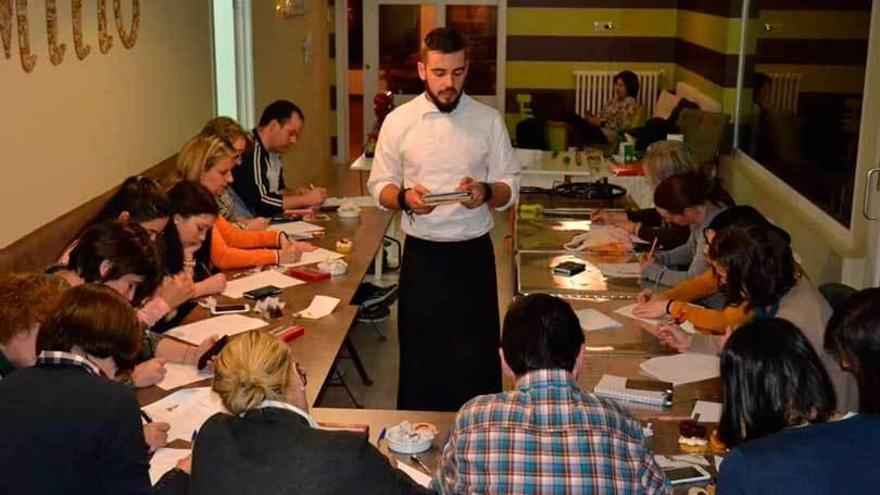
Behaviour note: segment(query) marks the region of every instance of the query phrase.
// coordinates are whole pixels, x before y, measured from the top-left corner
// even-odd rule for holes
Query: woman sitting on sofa
[[[585,133],[584,139],[587,143],[604,144],[615,142],[618,130],[626,130],[640,126],[640,107],[636,100],[639,90],[639,82],[637,76],[632,71],[626,70],[617,74],[614,79],[614,97],[605,104],[600,114],[588,116],[586,120],[590,127],[579,130]]]

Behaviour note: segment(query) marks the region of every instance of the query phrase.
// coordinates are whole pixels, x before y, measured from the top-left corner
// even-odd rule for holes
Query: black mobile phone
[[[567,261],[557,265],[553,268],[553,272],[559,275],[572,276],[585,270],[585,266],[584,264],[571,261]]]
[[[262,299],[267,297],[279,294],[282,292],[282,289],[271,285],[267,285],[259,288],[244,292],[243,295],[244,297],[249,299],[256,300]]]
[[[217,305],[211,309],[211,313],[215,315],[232,314],[240,313],[244,313],[248,312],[250,308],[248,304],[226,304],[224,305]]]
[[[204,369],[206,367],[209,360],[220,352],[228,342],[229,338],[226,334],[219,339],[203,354],[199,358],[197,364],[197,369],[200,370]]]
[[[290,222],[299,221],[303,219],[302,215],[287,215],[281,214],[279,215],[275,215],[269,218],[269,223],[272,224],[286,223]]]

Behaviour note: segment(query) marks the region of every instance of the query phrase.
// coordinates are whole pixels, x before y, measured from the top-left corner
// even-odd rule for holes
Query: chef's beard
[[[457,106],[461,98],[462,92],[456,90],[456,95],[454,99],[448,102],[442,102],[439,98],[426,84],[426,92],[429,98],[435,105],[440,112],[445,113],[451,113]],[[455,91],[454,89],[451,91]]]

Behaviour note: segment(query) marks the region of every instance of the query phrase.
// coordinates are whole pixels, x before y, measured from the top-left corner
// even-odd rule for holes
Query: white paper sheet
[[[325,230],[325,228],[321,226],[302,221],[296,221],[292,222],[282,223],[271,225],[269,226],[268,230],[284,232],[288,234],[302,234]]]
[[[295,267],[321,262],[327,260],[331,260],[343,258],[343,254],[323,248],[319,248],[309,252],[303,252],[299,261],[289,264],[284,264],[285,267]]]
[[[370,196],[359,196],[355,197],[332,197],[328,198],[324,201],[323,206],[339,206],[345,201],[358,207],[373,207],[377,206],[375,199]]]
[[[331,314],[340,301],[338,298],[320,295],[316,295],[308,307],[298,313],[299,317],[310,319],[319,319]]]
[[[206,368],[199,371],[195,365],[187,364],[183,364],[167,362],[165,365],[166,370],[166,374],[163,380],[157,384],[158,387],[167,390],[171,390],[187,384],[197,382],[212,377],[213,373]]]
[[[720,421],[722,407],[722,403],[707,401],[697,400],[691,414],[691,418],[694,419],[698,413],[699,415],[699,422],[710,423],[716,423]]]
[[[152,404],[146,406],[142,409],[156,421],[168,422],[171,426],[168,434],[168,442],[178,439],[188,441],[192,440],[193,432],[198,430],[207,419],[219,412],[226,412],[219,396],[208,387],[199,387],[180,390]]]
[[[720,376],[720,360],[718,356],[698,353],[682,353],[676,355],[656,357],[645,361],[640,364],[640,369],[646,373],[662,381],[670,382],[677,386],[688,383],[702,381]]]
[[[191,450],[187,449],[167,448],[158,448],[150,460],[150,467],[149,471],[151,483],[154,486],[164,474],[174,468],[179,460],[190,454]]]
[[[641,275],[641,269],[638,262],[631,263],[597,263],[596,267],[601,271],[603,275],[609,278],[639,278]]]
[[[607,316],[603,313],[597,310],[590,308],[584,308],[575,312],[579,320],[582,329],[586,331],[593,331],[619,328],[623,327],[623,324]]]
[[[426,474],[420,470],[413,467],[399,460],[397,462],[397,467],[411,478],[417,483],[427,488],[430,486],[431,481],[431,477]]]
[[[615,312],[624,316],[655,326],[665,321],[663,318],[659,319],[645,318],[634,315],[633,311],[637,304],[631,304],[617,309]],[[694,334],[696,330],[693,324],[688,321],[686,321],[679,325],[684,331],[690,334]]]
[[[235,299],[242,298],[244,293],[251,290],[270,285],[283,289],[305,283],[304,281],[285,275],[274,270],[266,270],[228,281],[225,289],[222,295]]]
[[[249,317],[238,314],[232,315],[224,315],[213,317],[208,319],[185,325],[179,326],[166,332],[166,335],[172,336],[179,339],[194,345],[198,345],[207,338],[213,335],[220,336],[226,335],[230,336],[263,327],[268,324],[261,319]]]

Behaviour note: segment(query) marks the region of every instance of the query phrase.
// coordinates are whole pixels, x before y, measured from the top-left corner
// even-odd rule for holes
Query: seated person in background
[[[856,382],[851,375],[842,371],[832,356],[822,347],[826,325],[831,315],[830,306],[799,269],[794,260],[787,233],[776,226],[751,226],[747,227],[733,227],[717,233],[709,247],[708,254],[714,272],[728,305],[735,306],[745,303],[745,310],[752,313],[755,319],[775,317],[789,321],[801,330],[819,354],[833,385],[838,402],[843,411],[857,411],[858,397]],[[712,349],[712,344],[707,336],[698,335],[692,336],[671,325],[660,325],[659,330],[660,338],[669,345],[681,351],[689,349]]]
[[[248,133],[233,119],[221,116],[208,121],[200,132],[201,136],[209,138],[216,137],[220,139],[237,153],[236,163],[240,165],[242,156],[251,144],[251,139]],[[265,230],[269,224],[269,220],[264,217],[255,217],[238,196],[232,188],[228,188],[224,194],[217,200],[221,215],[228,221],[236,224],[243,229],[256,231]]]
[[[616,142],[618,131],[630,129],[640,126],[640,107],[636,100],[639,90],[639,84],[638,77],[631,71],[626,70],[617,74],[614,79],[614,98],[606,102],[600,114],[588,116],[586,120],[591,130],[579,129],[580,132],[586,131],[585,139],[589,143],[603,144]]]
[[[254,216],[269,217],[280,214],[285,210],[318,206],[322,204],[328,195],[324,188],[301,188],[293,194],[285,194],[286,187],[283,175],[282,153],[295,146],[304,125],[304,115],[301,109],[291,101],[279,100],[268,105],[264,110],[257,127],[253,132],[254,141],[253,146],[242,154],[242,166],[234,169],[235,181],[233,188],[247,210]]]
[[[740,494],[874,494],[880,484],[880,469],[876,461],[880,448],[880,417],[871,414],[840,418],[834,415],[835,404],[834,393],[823,363],[809,342],[797,328],[786,320],[771,318],[757,320],[742,327],[731,335],[721,355],[723,406],[718,435],[732,450],[721,464],[717,487],[719,495]]]
[[[40,329],[37,341],[39,353],[36,366],[19,370],[0,382],[0,422],[3,426],[3,440],[0,444],[0,457],[3,461],[3,493],[30,495],[83,494],[95,495],[146,494],[150,492],[147,455],[138,403],[131,389],[113,380],[136,363],[142,343],[140,325],[135,313],[126,301],[109,287],[86,284],[68,290]]]
[[[668,177],[659,184],[654,192],[655,208],[663,220],[672,224],[689,227],[690,232],[687,242],[673,249],[655,253],[652,259],[645,257],[639,261],[642,266],[642,277],[650,281],[661,279],[658,283],[668,286],[673,286],[686,280],[694,278],[706,271],[708,267],[704,253],[705,240],[703,233],[715,216],[730,206],[726,195],[717,182],[698,172],[689,172]]]
[[[121,223],[133,223],[141,226],[149,235],[151,242],[155,243],[160,241],[161,234],[169,222],[171,214],[171,207],[168,197],[156,181],[141,176],[132,176],[125,180],[114,195],[109,199],[90,225],[107,221],[117,221]],[[169,276],[164,278],[153,293],[141,293],[136,296],[138,300],[144,299],[144,303],[139,310],[138,315],[147,326],[152,327],[180,305],[195,296],[191,278],[180,276]],[[66,265],[69,260],[70,253],[79,241],[72,243],[59,259],[59,264]]]
[[[99,283],[114,289],[135,307],[140,303],[138,293],[150,293],[161,275],[155,249],[146,232],[136,224],[126,224],[110,221],[92,225],[82,236],[78,244],[71,253],[68,266],[52,273],[74,287],[87,283]],[[166,371],[164,365],[166,361],[188,364],[196,364],[199,357],[216,341],[216,337],[206,338],[198,348],[170,338],[164,338],[148,329],[140,332],[144,342],[139,362],[130,375],[132,386],[143,387],[154,385],[163,379]]]
[[[686,226],[666,223],[654,207],[624,212],[613,212],[601,209],[591,216],[591,221],[598,224],[613,224],[651,244],[657,239],[657,249],[668,250],[684,244],[689,239],[690,229]],[[642,160],[645,179],[655,191],[660,183],[670,176],[692,172],[696,173],[700,170],[688,145],[678,141],[662,141],[653,144],[648,148]]]
[[[854,376],[858,385],[859,404],[858,413],[880,415],[880,288],[871,288],[860,291],[849,297],[840,309],[830,320],[825,336],[824,348],[835,357],[841,368]]]
[[[0,276],[0,379],[4,378],[17,369],[33,366],[36,360],[36,339],[41,325],[45,322],[48,315],[53,311],[65,288],[63,282],[56,278],[38,274],[7,274]]]
[[[264,265],[292,263],[300,259],[301,252],[315,249],[309,244],[289,241],[285,233],[272,231],[245,231],[230,223],[224,217],[217,217],[211,230],[210,241],[211,262],[218,268],[224,270]],[[232,169],[236,167],[236,152],[219,139],[197,136],[185,144],[178,157],[177,164],[179,179],[199,182],[214,196],[215,200],[223,195],[233,181]]]
[[[305,395],[306,378],[287,345],[264,332],[255,331],[235,336],[215,359],[215,375],[212,387],[232,415],[220,413],[210,418],[200,429],[191,460],[185,459],[156,485],[156,492],[164,494],[216,495],[373,494],[428,493],[404,474],[391,467],[387,458],[369,443],[366,435],[350,432],[321,430],[308,413],[308,402]],[[185,473],[191,463],[191,476]]]
[[[443,452],[433,486],[442,494],[492,493],[496,495],[530,493],[535,494],[578,493],[639,494],[670,493],[670,487],[664,474],[656,463],[643,435],[641,424],[616,402],[581,392],[576,379],[584,364],[584,336],[576,315],[567,303],[550,295],[534,294],[512,302],[505,318],[501,352],[504,373],[516,379],[516,388],[508,392],[479,396],[466,403],[458,413]]]
[[[699,329],[722,335],[730,327],[735,328],[750,320],[753,316],[745,301],[737,305],[725,305],[720,309],[707,308],[694,304],[719,295],[720,289],[714,272],[709,269],[698,276],[680,283],[661,294],[654,295],[648,288],[639,295],[639,304],[634,310],[634,315],[645,318],[661,318],[669,315],[677,322],[690,321]],[[717,233],[732,227],[746,227],[755,225],[770,226],[770,222],[753,207],[744,205],[732,207],[718,214],[703,232],[706,243],[703,249],[707,251]],[[712,261],[707,254],[707,260],[711,266]],[[798,267],[798,277],[802,276]]]

